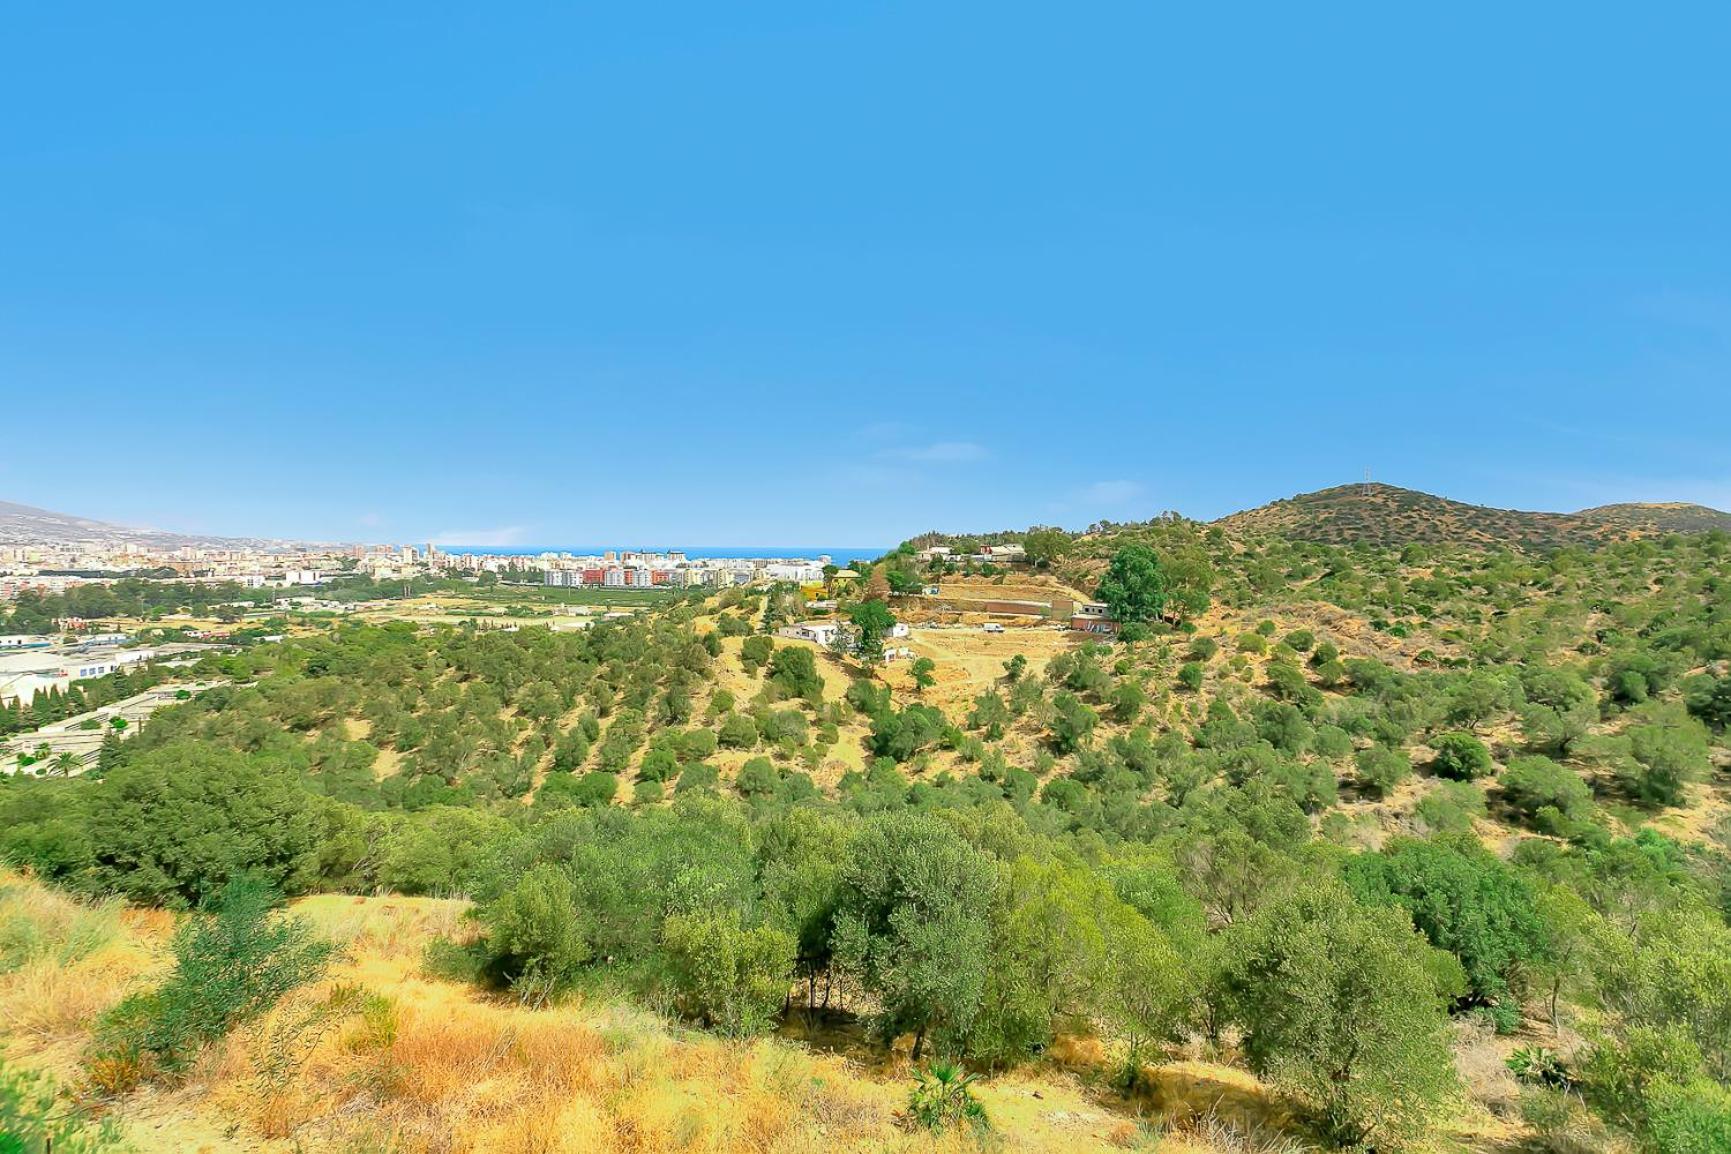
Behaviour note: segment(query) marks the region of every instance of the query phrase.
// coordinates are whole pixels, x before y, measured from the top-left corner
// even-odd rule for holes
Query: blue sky
[[[1234,5],[743,5],[449,6],[427,4],[19,6],[0,37],[0,498],[86,515],[188,530],[374,540],[888,544],[920,531],[1139,519],[1169,508],[1204,517],[1372,473],[1376,478],[1483,503],[1562,509],[1621,499],[1689,499],[1731,508],[1731,79],[1726,5]]]

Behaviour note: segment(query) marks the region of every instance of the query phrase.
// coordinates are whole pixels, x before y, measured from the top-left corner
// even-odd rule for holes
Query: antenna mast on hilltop
[[[1372,475],[1371,469],[1367,466],[1364,473],[1364,479],[1360,494],[1367,497],[1370,495],[1370,490]]]

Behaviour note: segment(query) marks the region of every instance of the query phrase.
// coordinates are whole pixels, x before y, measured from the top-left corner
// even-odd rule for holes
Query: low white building
[[[779,629],[777,635],[792,639],[806,640],[826,647],[833,644],[842,627],[840,623],[831,621],[809,621]]]
[[[104,677],[126,666],[151,660],[156,654],[153,649],[62,652],[35,650],[0,655],[0,701],[16,699],[28,704],[37,692],[58,689],[63,693],[74,682]]]

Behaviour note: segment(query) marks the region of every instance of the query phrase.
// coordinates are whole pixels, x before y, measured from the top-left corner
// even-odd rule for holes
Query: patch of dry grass
[[[322,895],[297,902],[293,910],[345,947],[328,976],[204,1053],[182,1084],[144,1087],[117,1103],[113,1117],[139,1154],[260,1152],[270,1154],[375,1151],[392,1154],[830,1154],[960,1154],[982,1148],[971,1137],[910,1131],[900,1123],[908,1086],[900,1066],[872,1067],[775,1038],[739,1043],[679,1028],[637,1007],[575,999],[537,1010],[424,975],[419,958],[433,936],[471,933],[459,901]],[[87,905],[8,876],[1,910],[32,921],[20,938],[50,944],[0,980],[8,1054],[77,1081],[80,1059],[99,1014],[160,969],[172,916]],[[1008,1152],[1106,1151],[1149,1147],[1155,1132],[1121,1103],[1099,1098],[1083,1078],[1054,1066],[982,1082],[980,1096],[997,1129],[988,1146]],[[1162,1147],[1211,1154],[1208,1146]],[[55,943],[94,942],[65,952]]]
[[[65,966],[75,963],[113,941],[121,932],[120,905],[117,901],[86,902],[34,882],[20,875],[0,875],[0,971],[14,969],[33,960],[46,959]]]
[[[126,925],[118,902],[87,902],[48,888],[18,874],[0,875],[0,1028],[9,1052],[34,1053],[80,1040],[100,1015],[122,998],[133,983],[158,963],[150,941],[124,933]]]
[[[440,937],[463,940],[473,934],[463,919],[471,904],[463,899],[409,898],[390,896],[370,898],[339,894],[326,894],[305,898],[295,904],[294,911],[345,952],[380,956],[391,959],[418,957],[429,940]]]

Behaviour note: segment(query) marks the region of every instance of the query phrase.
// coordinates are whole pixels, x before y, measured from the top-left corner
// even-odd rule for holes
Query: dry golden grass
[[[63,1047],[82,1038],[92,1021],[123,997],[132,983],[158,963],[147,937],[127,935],[123,930],[132,919],[115,902],[93,903],[81,901],[14,874],[0,874],[0,1028],[11,1051],[34,1053]],[[161,919],[145,919],[152,927]]]
[[[393,959],[418,956],[429,940],[439,937],[466,939],[471,933],[463,918],[470,904],[464,899],[409,898],[390,896],[365,898],[339,894],[309,896],[296,903],[295,912],[341,949],[355,953],[377,955]]]
[[[0,980],[0,1029],[9,1041],[31,1049],[82,1039],[94,1020],[120,1000],[142,967],[116,951],[64,967],[49,959],[34,960]]]
[[[114,1117],[139,1154],[316,1154],[372,1150],[392,1154],[830,1154],[959,1154],[982,1149],[971,1137],[908,1131],[900,1121],[908,1086],[905,1060],[866,1064],[775,1038],[739,1043],[679,1028],[639,1008],[577,999],[538,1009],[426,976],[419,961],[433,936],[469,933],[463,902],[393,897],[364,898],[325,895],[297,901],[293,909],[344,946],[330,973],[202,1055],[183,1084],[140,1089],[115,1106]],[[1278,1099],[1243,1071],[1203,1062],[1175,1062],[1148,1069],[1149,1093],[1129,1103],[1097,1088],[1110,1055],[1095,1039],[1069,1038],[1039,1067],[985,1080],[976,1091],[995,1127],[987,1147],[1010,1154],[1141,1149],[1194,1154],[1283,1154],[1299,1148],[1284,1136],[1289,1121]],[[66,1086],[75,1083],[89,1033],[101,1012],[160,968],[172,917],[128,912],[116,918],[114,937],[68,964],[45,958],[0,977],[8,1057],[51,1068]],[[4,879],[35,891],[15,898],[50,924],[73,924],[87,909],[29,883]]]
[[[640,1009],[578,1000],[537,1010],[424,975],[419,960],[432,937],[468,932],[461,901],[324,895],[297,902],[294,909],[344,948],[330,974],[202,1055],[183,1085],[140,1089],[115,1106],[114,1117],[140,1154],[386,1150],[396,1154],[580,1154],[896,1152],[914,1154],[973,1148],[971,1140],[907,1132],[898,1121],[907,1081],[893,1066],[879,1071],[777,1039],[738,1043],[678,1029]],[[0,908],[31,925],[17,935],[52,943],[78,936],[69,929],[103,918],[108,929],[65,960],[50,949],[0,978],[8,1057],[52,1069],[65,1085],[75,1083],[91,1031],[102,1012],[161,968],[172,916],[83,906],[23,879],[9,878]],[[990,1113],[1002,1119],[1000,1147],[1011,1151],[1118,1150],[1136,1122],[1092,1101],[1072,1078],[997,1078],[980,1091]]]

